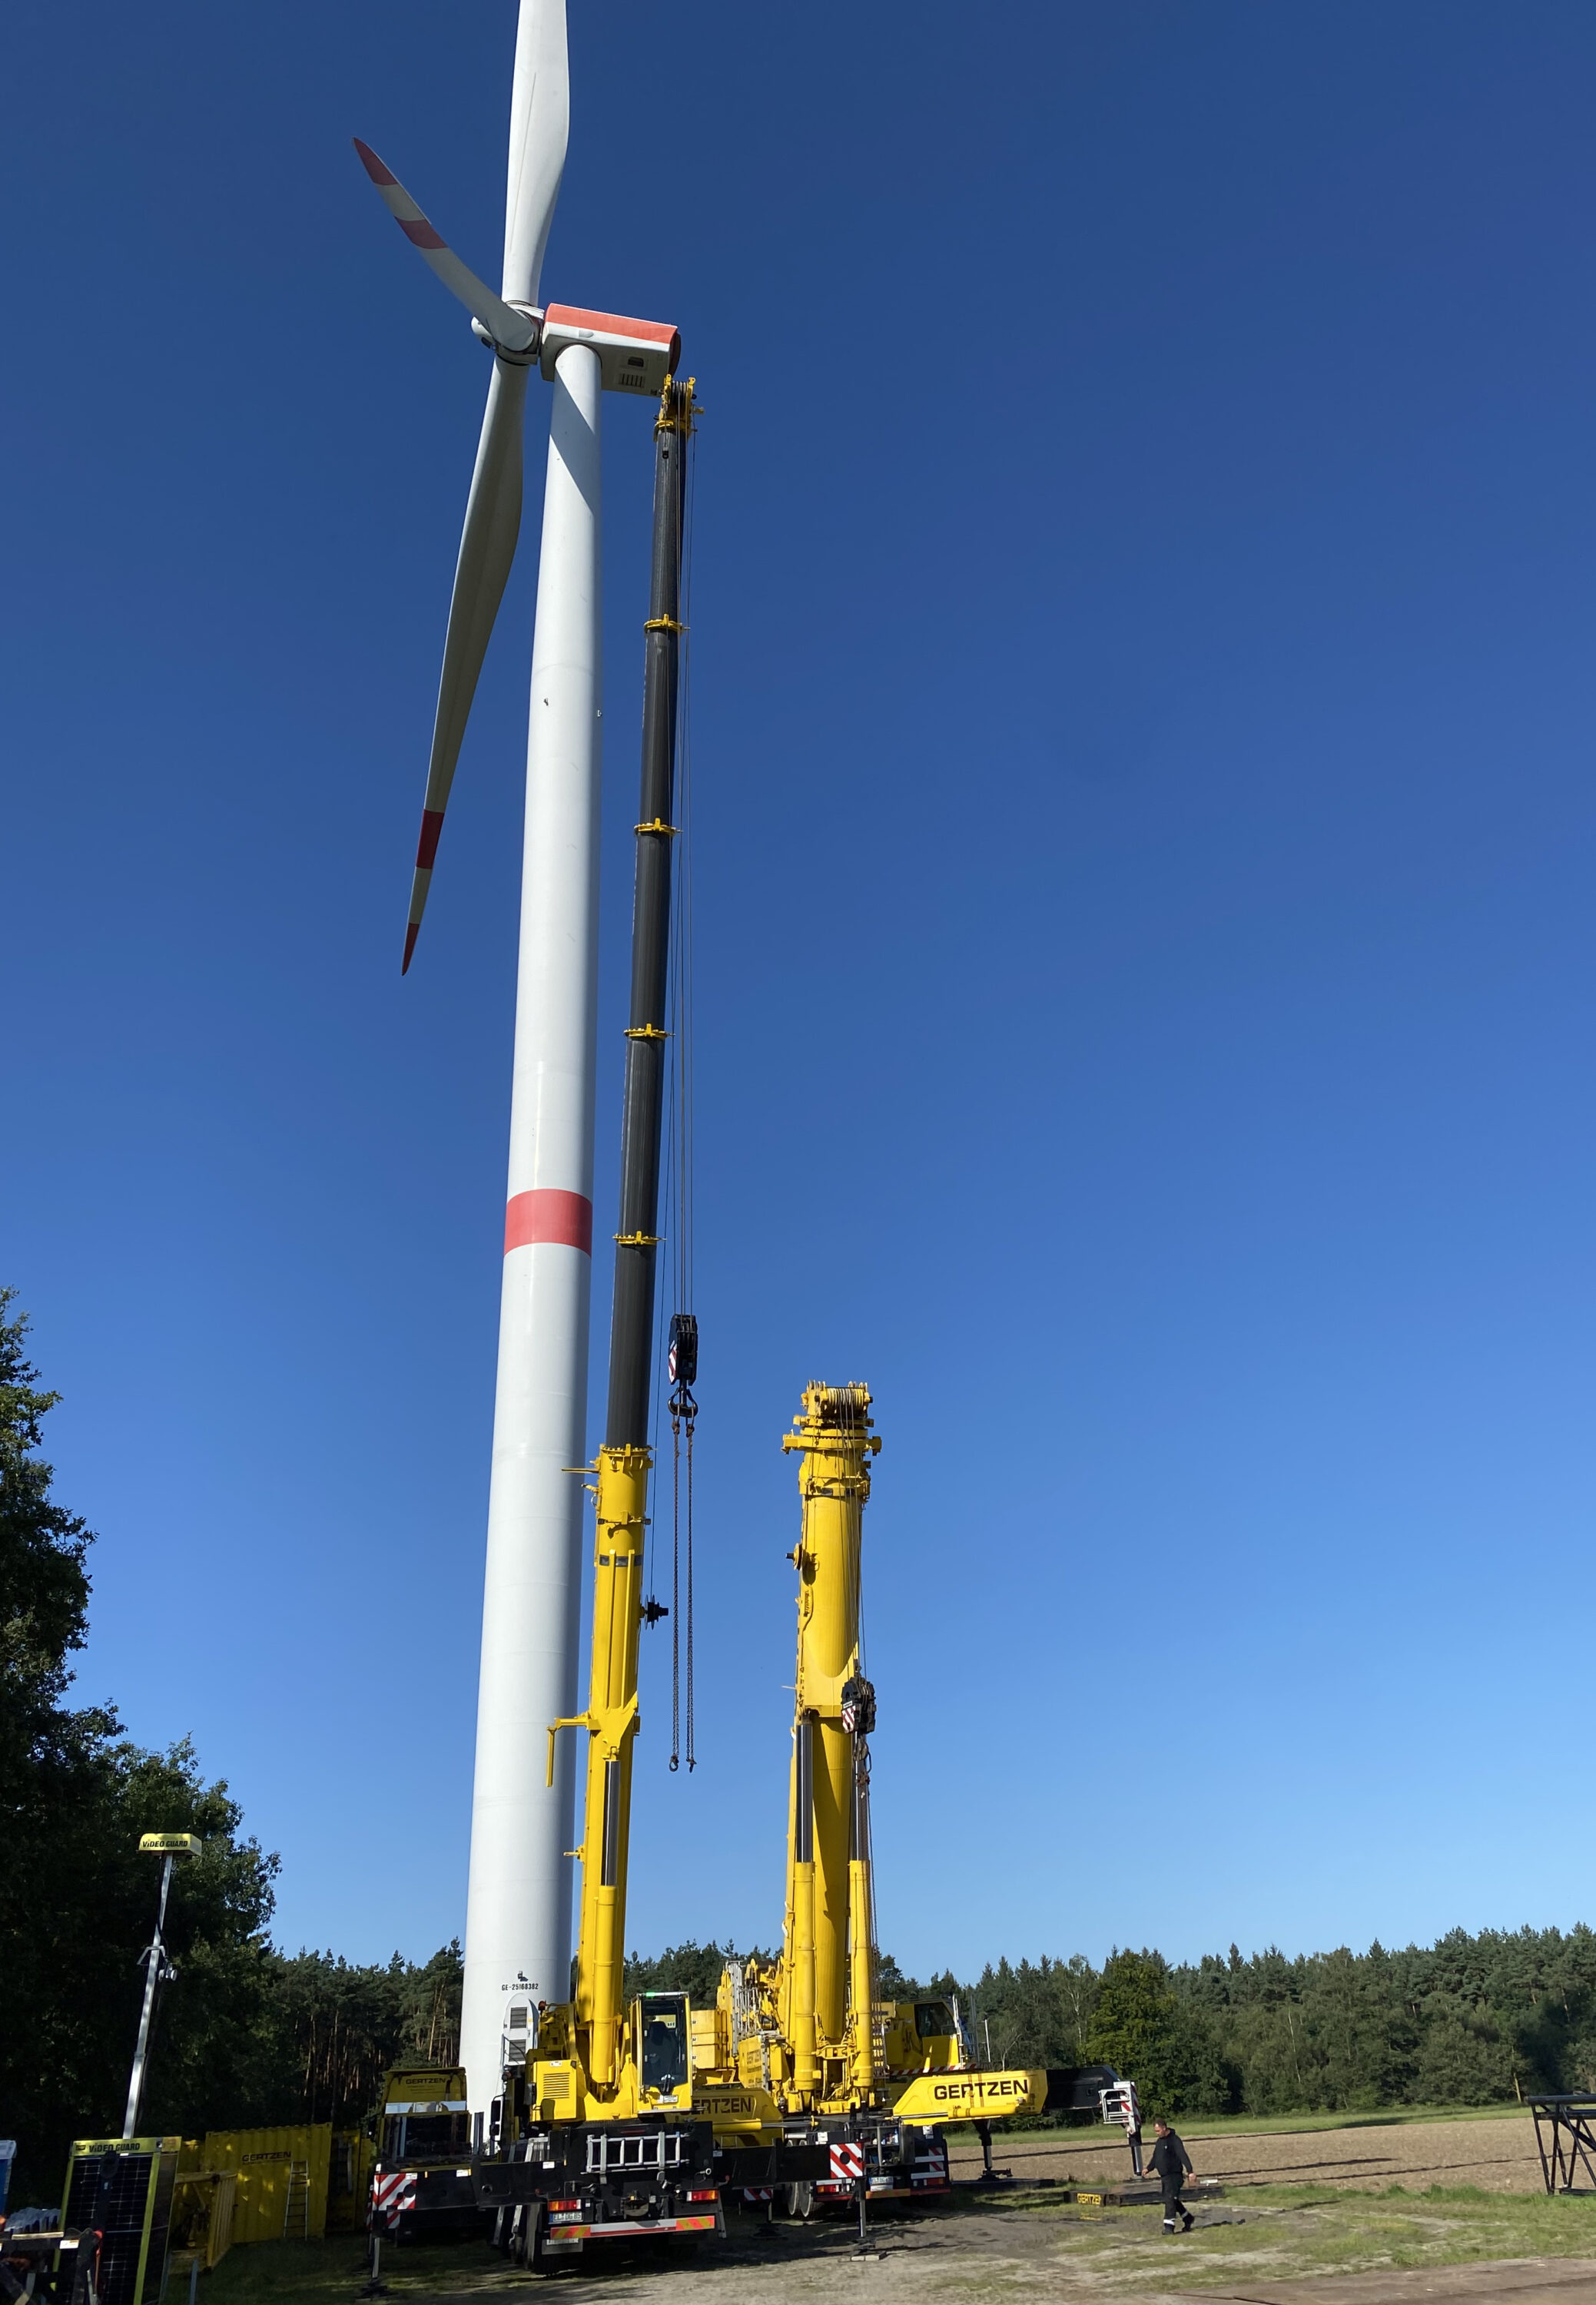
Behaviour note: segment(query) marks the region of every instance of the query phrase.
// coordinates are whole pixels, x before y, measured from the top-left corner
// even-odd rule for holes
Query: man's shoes
[[[1190,2211],[1182,2211],[1183,2223],[1182,2230],[1189,2232],[1192,2229],[1194,2223],[1194,2218]]]
[[[1175,2224],[1173,2216],[1164,2219],[1164,2229],[1166,2233],[1174,2234],[1175,2229]]]

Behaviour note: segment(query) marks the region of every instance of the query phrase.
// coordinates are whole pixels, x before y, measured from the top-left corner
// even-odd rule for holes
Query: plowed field
[[[1230,2184],[1257,2182],[1329,2184],[1378,2189],[1398,2183],[1410,2190],[1469,2185],[1497,2191],[1540,2192],[1544,2190],[1532,2121],[1526,2112],[1499,2117],[1410,2122],[1370,2117],[1348,2126],[1275,2133],[1204,2132],[1200,2120],[1181,2129],[1197,2172]],[[994,2142],[994,2161],[1015,2175],[1061,2183],[1122,2182],[1131,2175],[1130,2156],[1120,2132],[1099,2130],[1022,2132]],[[970,2179],[981,2169],[978,2146],[955,2143],[951,2157],[954,2177]]]

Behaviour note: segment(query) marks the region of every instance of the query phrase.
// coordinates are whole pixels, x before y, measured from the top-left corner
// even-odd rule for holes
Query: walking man
[[[1182,2221],[1182,2230],[1191,2231],[1194,2221],[1181,2197],[1184,2181],[1193,2173],[1192,2165],[1183,2142],[1162,2115],[1156,2120],[1156,2139],[1150,2159],[1151,2171],[1160,2179],[1163,2199],[1165,2232],[1174,2233],[1178,2216]]]

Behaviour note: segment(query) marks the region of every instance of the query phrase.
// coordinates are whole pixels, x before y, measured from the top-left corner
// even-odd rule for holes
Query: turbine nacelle
[[[668,376],[673,374],[680,356],[680,333],[671,325],[551,303],[543,314],[541,336],[541,373],[551,381],[559,354],[573,345],[585,344],[598,355],[602,389],[659,396]]]
[[[479,341],[499,356],[517,365],[539,364],[543,378],[552,381],[559,355],[573,344],[587,344],[600,359],[602,389],[659,396],[668,377],[675,372],[680,355],[680,334],[673,325],[558,304],[542,309],[515,302],[506,306],[528,322],[534,332],[530,345],[512,347],[501,342],[482,319],[473,316],[470,327]]]

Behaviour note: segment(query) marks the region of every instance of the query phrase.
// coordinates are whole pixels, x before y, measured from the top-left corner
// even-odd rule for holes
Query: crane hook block
[[[845,1682],[841,1692],[841,1720],[844,1732],[866,1737],[874,1732],[876,1722],[876,1702],[873,1684],[862,1675],[855,1674]]]
[[[668,1365],[671,1384],[690,1388],[697,1381],[698,1331],[696,1316],[691,1314],[672,1314],[670,1328]]]

